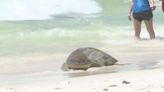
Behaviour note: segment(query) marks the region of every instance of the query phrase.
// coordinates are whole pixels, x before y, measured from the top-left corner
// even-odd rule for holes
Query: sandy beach
[[[9,59],[1,58],[2,61],[6,61],[0,63],[1,68],[0,73],[0,81],[1,79],[0,88],[0,92],[164,92],[164,73],[163,75],[164,67],[164,58],[163,56],[164,52],[163,43],[158,40],[152,41],[145,41],[137,42],[124,46],[117,46],[109,48],[100,48],[117,58],[119,62],[113,66],[87,69],[87,71],[74,71],[64,72],[60,70],[61,65],[65,60],[68,54],[58,54],[46,56],[30,57],[13,58]],[[19,60],[25,62],[15,62]],[[54,61],[62,61],[58,63]]]
[[[0,88],[0,92],[163,92],[164,90],[164,75],[163,73],[164,69],[154,69],[156,70],[151,70],[137,71],[129,72],[115,73],[98,75],[81,77],[67,79],[61,80],[50,80],[37,82],[21,84],[17,85],[5,86],[1,86]]]

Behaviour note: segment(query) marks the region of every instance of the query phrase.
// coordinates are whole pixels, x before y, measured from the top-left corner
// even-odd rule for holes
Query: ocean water
[[[52,53],[68,49],[73,47],[86,46],[90,46],[99,45],[108,42],[111,44],[121,44],[128,43],[132,37],[133,31],[132,22],[127,21],[127,14],[129,10],[129,0],[121,0],[123,1],[115,0],[68,0],[47,0],[49,1],[41,0],[14,0],[10,1],[6,0],[1,0],[0,7],[0,43],[1,41],[0,50],[0,56],[7,56],[31,54]],[[164,28],[158,27],[164,23],[158,20],[163,20],[163,14],[160,9],[160,5],[157,1],[158,9],[154,13],[154,23],[156,31],[159,36],[163,35],[160,31]],[[144,26],[142,35],[147,38],[147,34]],[[119,40],[125,41],[120,43]]]
[[[128,21],[127,16],[129,9],[129,0],[45,0],[0,0],[0,61],[2,67],[5,62],[9,63],[14,62],[18,63],[27,62],[43,61],[44,60],[49,62],[52,61],[56,63],[54,70],[51,65],[50,74],[48,69],[43,69],[42,73],[47,72],[48,70],[48,74],[59,75],[56,71],[60,71],[59,66],[66,59],[67,55],[75,49],[81,47],[109,48],[114,47],[125,46],[134,42],[133,37],[133,26],[132,22]],[[164,37],[163,27],[164,21],[164,14],[162,13],[160,1],[156,0],[157,9],[154,13],[154,27],[156,34],[159,39]],[[13,78],[3,74],[13,75],[11,71],[3,67],[4,71],[0,73],[0,74],[6,77],[0,78],[3,79],[9,77],[6,81]],[[141,37],[145,39],[149,38],[144,25],[142,25],[142,30]],[[28,72],[26,71],[27,74],[32,71],[32,69],[27,67]],[[47,56],[46,59],[41,60],[43,56]],[[12,79],[17,82],[18,77]],[[27,77],[21,79],[27,81]],[[61,59],[57,56],[62,54]],[[162,41],[158,40],[159,42],[164,43]],[[51,59],[54,57],[58,59]],[[10,66],[6,67],[10,69]],[[32,76],[33,78],[32,74],[27,76]],[[41,59],[36,59],[36,57],[39,58]],[[38,78],[37,76],[34,80]],[[49,66],[45,66],[44,68]],[[42,66],[38,67],[41,68]],[[55,60],[60,60],[56,61]]]

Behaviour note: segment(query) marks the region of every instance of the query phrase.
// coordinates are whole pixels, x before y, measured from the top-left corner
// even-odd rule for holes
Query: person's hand
[[[153,4],[151,7],[152,11],[156,10],[156,6]]]
[[[129,13],[128,16],[129,21],[131,21],[131,13]]]

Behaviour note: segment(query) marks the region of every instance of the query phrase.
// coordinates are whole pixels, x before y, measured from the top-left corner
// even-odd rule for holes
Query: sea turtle
[[[62,70],[66,71],[70,69],[77,70],[86,70],[91,67],[95,67],[108,66],[115,64],[117,61],[117,60],[108,54],[102,51],[95,48],[88,47],[86,48],[79,48],[72,52],[67,59],[67,60],[62,66]]]

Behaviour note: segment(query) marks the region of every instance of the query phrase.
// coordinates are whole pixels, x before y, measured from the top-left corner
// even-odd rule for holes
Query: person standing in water
[[[128,18],[131,22],[131,14],[133,14],[134,24],[134,28],[135,32],[134,36],[136,40],[140,40],[141,38],[140,39],[141,25],[142,21],[144,21],[145,24],[150,37],[150,39],[155,39],[155,35],[153,25],[153,15],[152,10],[153,12],[156,8],[155,3],[154,5],[154,0],[131,0],[130,6],[130,10],[128,16]]]

